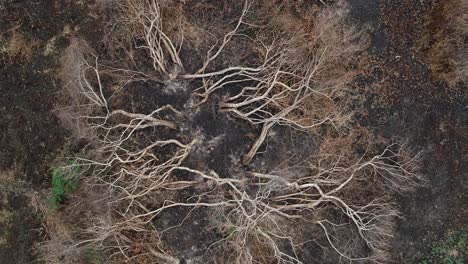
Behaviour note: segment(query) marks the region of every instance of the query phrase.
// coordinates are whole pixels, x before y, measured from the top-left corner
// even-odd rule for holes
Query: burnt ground
[[[411,145],[423,155],[422,173],[430,179],[428,185],[415,193],[398,197],[402,213],[394,243],[393,252],[396,263],[417,263],[430,258],[433,245],[450,239],[456,233],[468,231],[468,184],[467,167],[468,138],[466,134],[468,123],[468,97],[465,86],[459,85],[452,88],[432,75],[425,61],[425,54],[418,49],[418,42],[425,30],[423,22],[434,1],[404,0],[350,0],[353,19],[370,26],[372,39],[368,54],[359,63],[365,70],[356,81],[355,90],[359,97],[355,104],[358,120],[375,134],[386,138],[397,137],[408,138]],[[41,221],[29,199],[30,193],[47,188],[50,184],[50,167],[68,142],[69,133],[60,125],[53,111],[58,95],[60,84],[57,76],[60,54],[73,36],[85,37],[96,48],[102,33],[98,17],[90,7],[88,1],[33,0],[29,1],[0,0],[0,214],[0,263],[37,263],[37,258],[33,249],[34,243],[42,240]],[[191,128],[210,131],[211,140],[228,131],[238,136],[222,142],[220,150],[229,151],[232,145],[236,145],[236,151],[242,152],[251,141],[248,128],[229,126],[230,122],[223,119],[218,121],[225,125],[218,132],[206,118],[219,117],[208,108],[203,112],[195,114],[200,123],[193,123]],[[209,167],[228,162],[215,160],[219,155],[205,158]],[[458,248],[455,253],[467,257],[467,253]]]
[[[59,123],[53,111],[57,100],[57,95],[60,85],[57,77],[60,53],[68,46],[70,36],[79,35],[92,41],[98,34],[99,27],[92,26],[96,19],[92,18],[86,5],[77,1],[62,1],[46,0],[18,1],[0,0],[0,180],[0,201],[0,264],[37,263],[37,258],[34,252],[34,244],[43,237],[40,218],[32,206],[29,196],[37,190],[48,188],[50,184],[50,167],[54,159],[58,156],[69,134]]]
[[[394,252],[397,263],[416,263],[429,258],[431,245],[450,239],[454,234],[468,231],[468,177],[467,173],[468,143],[467,133],[468,119],[468,96],[465,86],[460,84],[450,88],[447,83],[436,79],[431,73],[425,61],[425,54],[421,53],[418,47],[418,43],[427,29],[424,27],[428,11],[436,5],[436,1],[392,0],[364,1],[352,1],[352,14],[354,18],[370,25],[373,32],[369,55],[364,62],[368,70],[356,81],[356,89],[365,95],[366,100],[359,106],[363,109],[360,119],[362,125],[385,137],[398,137],[407,138],[413,147],[422,153],[422,173],[429,178],[428,186],[415,193],[399,197],[399,201],[403,216],[400,220],[394,246]],[[464,260],[468,262],[467,247],[464,251],[456,254],[464,254]]]

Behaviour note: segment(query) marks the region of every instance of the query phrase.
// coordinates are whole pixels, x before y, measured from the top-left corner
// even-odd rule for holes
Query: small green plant
[[[154,222],[150,222],[149,224],[149,228],[152,230],[157,232],[159,230],[159,226],[157,222],[156,221]]]
[[[236,240],[238,236],[238,232],[239,233],[236,227],[235,226],[231,226],[227,231],[226,237],[228,238],[226,239],[232,240]]]
[[[67,195],[68,195],[77,189],[79,184],[79,177],[81,169],[75,160],[70,160],[65,164],[52,168],[52,192],[51,201],[54,205],[58,205],[64,202]]]
[[[422,264],[434,264],[438,263],[445,264],[463,264],[465,259],[468,257],[468,231],[459,231],[448,239],[449,240],[433,244],[429,253],[423,260],[418,263]]]

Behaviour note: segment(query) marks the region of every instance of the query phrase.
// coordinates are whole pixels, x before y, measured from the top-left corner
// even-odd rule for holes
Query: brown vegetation
[[[434,75],[443,80],[447,81],[450,85],[454,85],[461,81],[466,83],[468,76],[468,50],[467,46],[468,30],[468,0],[455,0],[453,1],[436,1],[426,18],[425,25],[425,31],[421,42],[422,50],[427,53],[428,63]]]
[[[32,43],[24,38],[21,34],[16,31],[13,31],[12,35],[9,40],[5,48],[6,53],[12,58],[17,57],[15,58],[20,58],[27,59],[32,55],[33,49],[33,43]]]

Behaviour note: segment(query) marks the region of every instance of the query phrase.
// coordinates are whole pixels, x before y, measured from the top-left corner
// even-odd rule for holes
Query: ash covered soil
[[[366,97],[361,106],[365,109],[361,122],[385,137],[401,136],[410,140],[411,144],[423,153],[422,173],[427,176],[430,182],[428,188],[422,188],[416,193],[400,197],[399,201],[403,216],[400,220],[394,246],[394,253],[398,262],[411,263],[426,257],[432,244],[447,240],[456,233],[466,232],[468,228],[468,177],[467,173],[468,151],[467,127],[468,123],[468,94],[464,85],[452,87],[434,77],[424,62],[426,55],[417,47],[419,42],[428,29],[423,26],[430,19],[429,12],[443,1],[419,1],[404,0],[400,1],[371,1],[353,1],[353,15],[362,22],[371,24],[374,29],[373,40],[367,63],[368,73],[361,76],[355,86]],[[458,254],[464,254],[464,264],[468,259],[466,245]]]
[[[367,54],[360,59],[359,66],[366,70],[356,79],[353,100],[359,122],[378,136],[385,138],[400,137],[408,139],[411,146],[423,153],[422,173],[429,178],[429,186],[420,188],[417,192],[399,197],[398,202],[403,215],[399,222],[392,250],[395,263],[418,263],[431,257],[434,244],[450,240],[455,233],[468,232],[468,168],[468,94],[464,85],[451,86],[432,75],[425,61],[425,54],[418,48],[420,39],[427,30],[424,23],[436,1],[402,0],[354,0],[350,2],[352,19],[370,26],[372,41]],[[65,145],[69,144],[70,133],[61,126],[53,111],[59,100],[60,81],[58,77],[60,54],[70,43],[70,38],[78,36],[87,40],[96,49],[103,48],[99,41],[103,34],[101,21],[90,1],[57,1],[53,0],[11,1],[0,0],[0,258],[0,263],[38,263],[34,245],[47,237],[41,225],[41,217],[30,194],[49,188],[51,178],[50,168],[54,160],[61,155]],[[198,112],[192,126],[205,131],[212,138],[230,132],[217,151],[230,154],[233,150],[242,154],[252,141],[249,128],[236,126],[221,118],[215,123],[223,126],[215,126],[209,121],[218,118],[213,107],[207,106],[205,111]],[[216,159],[227,156],[213,153],[213,157],[207,157],[209,167],[232,161]],[[177,242],[188,248],[200,241],[190,241],[190,235]],[[463,255],[467,262],[468,253],[461,248],[456,248],[454,254]],[[146,96],[143,88],[134,96]],[[171,218],[160,221],[172,222]],[[169,235],[178,236],[183,234],[174,233]]]

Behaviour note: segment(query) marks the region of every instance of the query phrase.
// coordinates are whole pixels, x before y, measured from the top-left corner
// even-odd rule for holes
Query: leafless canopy
[[[141,134],[150,128],[154,131],[179,131],[178,117],[184,115],[185,110],[166,105],[147,113],[130,112],[109,107],[109,93],[101,79],[101,71],[97,57],[76,48],[73,59],[66,62],[72,74],[68,86],[71,94],[79,98],[76,107],[89,110],[74,112],[73,120],[79,120],[96,135],[95,150],[89,157],[77,159],[81,167],[89,168],[84,173],[86,189],[100,188],[108,209],[104,214],[87,216],[90,222],[67,250],[77,249],[86,245],[107,252],[111,260],[133,262],[145,260],[161,263],[179,263],[179,259],[163,245],[156,228],[150,228],[152,222],[168,209],[178,207],[204,208],[212,214],[215,227],[227,233],[226,237],[212,244],[212,248],[220,245],[229,253],[229,263],[264,263],[271,260],[280,263],[304,263],[300,256],[301,247],[310,240],[293,227],[300,225],[314,230],[314,240],[329,249],[341,261],[365,260],[379,262],[384,260],[388,239],[392,234],[392,223],[398,213],[392,203],[391,193],[409,191],[421,182],[415,171],[418,156],[410,155],[405,144],[393,143],[378,154],[366,153],[357,158],[351,153],[329,152],[325,149],[296,165],[279,167],[265,172],[251,170],[222,178],[217,172],[188,166],[184,161],[206,142],[203,137],[141,140]],[[278,32],[258,35],[254,41],[258,46],[260,61],[256,66],[233,66],[209,72],[207,67],[217,59],[242,26],[250,25],[245,21],[253,5],[246,0],[237,23],[219,42],[211,47],[200,69],[193,73],[186,73],[179,55],[181,41],[180,32],[177,42],[167,30],[164,9],[174,1],[128,0],[121,7],[126,13],[126,21],[132,25],[135,34],[145,42],[137,47],[145,49],[151,58],[153,69],[162,82],[201,80],[202,86],[197,91],[200,106],[215,93],[236,84],[243,86],[239,93],[226,97],[220,106],[220,110],[262,128],[259,137],[241,162],[249,164],[275,124],[288,126],[310,132],[316,127],[328,124],[338,128],[345,126],[350,117],[344,107],[334,103],[343,93],[354,74],[349,68],[349,63],[365,45],[363,32],[347,23],[342,9],[327,8],[294,32]],[[190,189],[194,192],[191,200],[177,200],[177,192]],[[138,73],[132,72],[124,76],[129,83]],[[372,188],[366,198],[360,193]]]

